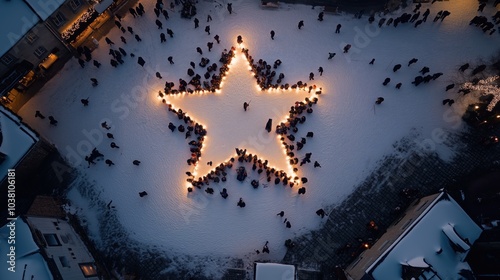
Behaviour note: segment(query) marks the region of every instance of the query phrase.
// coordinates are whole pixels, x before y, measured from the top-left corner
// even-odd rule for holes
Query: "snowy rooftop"
[[[33,276],[37,279],[45,280],[46,279],[53,279],[46,262],[43,257],[39,252],[39,248],[34,241],[32,234],[28,226],[24,220],[19,217],[15,222],[15,240],[16,268],[14,272],[7,270],[8,253],[9,253],[7,246],[0,246],[0,261],[2,262],[3,266],[0,272],[0,279],[18,280],[25,279],[29,279]],[[10,234],[10,230],[7,226],[8,224],[0,228],[0,239],[2,242],[7,241]]]
[[[442,279],[457,279],[459,271],[468,267],[464,260],[470,246],[480,235],[482,230],[448,194],[442,192],[425,210],[406,230],[397,241],[381,255],[367,271],[375,279],[400,279],[405,268],[428,270],[425,275],[437,274]]]
[[[40,18],[44,21],[66,1],[64,0],[49,1],[41,0],[25,0],[32,8]]]
[[[37,16],[24,1],[2,1],[0,12],[0,56],[2,56],[30,30],[39,20]]]
[[[288,280],[292,280],[296,279],[295,274],[296,276],[295,267],[296,266],[290,265],[271,263],[254,263],[254,280],[266,280],[275,279]]]
[[[13,114],[4,107],[0,105],[0,132],[3,138],[0,147],[0,152],[5,155],[4,161],[0,163],[0,177],[2,181],[7,175],[7,170],[16,166],[16,165],[25,155],[38,140],[38,138],[35,133],[28,128],[28,127],[21,123],[19,117]]]

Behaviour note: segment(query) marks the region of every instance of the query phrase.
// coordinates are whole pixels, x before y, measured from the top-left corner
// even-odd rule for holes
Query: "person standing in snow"
[[[220,44],[220,39],[219,35],[216,34],[214,37],[215,41],[216,39],[217,44]]]
[[[321,77],[323,73],[323,68],[321,67],[319,67],[318,70],[320,74]]]
[[[162,24],[160,20],[159,22],[158,18],[155,22],[156,26],[157,24],[158,29],[162,29]]]
[[[93,65],[98,68],[101,66],[101,62],[100,64],[97,60],[93,60]]]
[[[167,59],[170,64],[174,64],[173,59],[172,55],[171,57],[170,55]]]
[[[341,24],[338,24],[336,27],[335,33],[340,33],[340,30],[342,26]]]
[[[134,8],[133,10],[132,6],[130,9],[129,7],[129,11],[131,15],[133,15],[134,18],[136,18],[137,14],[135,10]]]
[[[325,211],[322,209],[320,209],[316,211],[316,214],[322,218],[324,218],[325,215],[327,215]]]
[[[167,33],[172,39],[174,34],[173,31],[171,29],[167,28]]]
[[[56,126],[57,126],[58,121],[52,116],[49,116],[48,118],[51,125]]]
[[[144,66],[145,62],[145,61],[142,57],[138,57],[138,63],[142,68]]]
[[[298,26],[299,31],[304,25],[304,21],[302,20],[300,22],[299,20]]]
[[[272,30],[270,31],[271,39],[274,40],[275,32],[276,31]]]
[[[228,3],[227,5],[227,9],[230,14],[232,14],[232,3]]]
[[[85,67],[85,61],[83,59],[79,58],[78,61],[78,62],[82,69],[83,68]]]
[[[268,243],[269,243],[267,240],[262,250],[263,253],[268,253],[269,255],[270,251],[268,247]]]
[[[35,113],[35,118],[37,118],[37,117],[41,119],[45,119],[45,116],[41,114],[41,113],[38,109]]]
[[[325,12],[320,12],[318,16],[318,21],[323,21],[324,13]]]
[[[220,191],[221,196],[225,199],[227,199],[228,195],[226,188],[223,188],[221,192]]]
[[[209,33],[207,34],[210,35],[210,25],[207,25],[205,28],[205,32]]]
[[[199,20],[196,18],[194,19],[195,29],[199,27]]]
[[[237,204],[237,206],[241,207],[239,208],[244,208],[246,205],[242,198],[240,198]]]
[[[101,123],[101,127],[107,130],[109,130],[112,128],[110,127],[109,127],[106,121],[105,121]]]
[[[110,45],[110,46],[114,45],[114,42],[112,41],[107,37],[105,37],[105,39],[106,43]]]
[[[344,53],[348,53],[348,52],[351,47],[351,46],[352,45],[348,44],[344,47],[343,51],[344,49]]]

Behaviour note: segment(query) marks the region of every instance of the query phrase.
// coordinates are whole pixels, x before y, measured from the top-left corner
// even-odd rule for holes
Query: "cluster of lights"
[[[61,34],[62,38],[66,40],[70,40],[73,35],[82,27],[80,26],[85,26],[93,17],[97,16],[97,13],[93,7],[91,7],[79,18],[71,25],[71,27],[66,30]]]
[[[481,80],[476,83],[467,82],[462,85],[462,89],[468,89],[472,90],[479,91],[484,95],[488,95],[492,94],[493,98],[487,107],[487,110],[491,112],[498,102],[500,102],[500,87],[494,84],[496,80],[500,79],[500,76],[493,76],[485,79]],[[475,108],[476,110],[480,108],[476,104]]]
[[[240,59],[246,59],[249,64],[248,70],[252,71],[252,67],[249,60],[247,58],[244,53],[244,44],[239,44],[243,51],[238,55],[230,56],[229,62],[226,66],[228,70],[221,74],[222,78],[218,87],[215,91],[216,94],[220,94],[223,85],[227,75],[229,74],[231,67],[229,67]],[[289,180],[293,180],[294,185],[299,185],[300,183],[298,176],[291,177],[287,174],[296,174],[297,168],[293,168],[290,162],[293,158],[288,155],[284,147],[283,152],[287,159],[287,168],[288,172],[283,171],[271,166],[266,165],[266,169],[273,169],[281,174],[284,173],[284,176]],[[197,163],[201,161],[204,147],[207,140],[206,135],[202,139],[202,143],[200,146],[200,157],[198,157],[190,177],[193,177],[187,179],[188,184],[187,186],[188,192],[192,191],[193,182],[195,182],[194,178],[198,178],[197,180],[203,179],[204,176],[198,176],[198,167]],[[275,88],[271,87],[267,89],[263,89],[257,84],[256,86],[258,90],[268,93],[279,91],[283,93],[289,91],[307,91],[306,86],[297,86],[290,88]],[[169,95],[178,96],[183,96],[187,94],[197,94],[202,95],[206,93],[213,93],[212,91],[203,89],[204,90],[191,91],[181,91]],[[313,91],[310,97],[305,99],[304,103],[307,105],[309,100],[313,100],[319,94],[321,94],[321,87],[319,91],[317,91],[315,86],[309,86],[309,93]],[[158,98],[162,100],[163,103],[173,110],[178,111],[172,104],[166,102],[164,94],[159,90]],[[280,123],[288,126],[291,118],[291,114],[289,115],[285,115]],[[287,146],[284,135],[280,134],[276,137],[281,141],[283,146]],[[196,122],[183,111],[184,115],[192,120],[195,125],[197,124],[202,126],[207,131],[207,127]],[[211,173],[217,169],[220,165],[216,165],[214,169],[208,171],[207,175]],[[225,166],[231,162],[230,158],[221,164]],[[232,158],[237,158],[239,157],[236,153]],[[250,71],[250,75],[254,78],[254,75]],[[234,52],[235,48],[234,47],[230,49]],[[259,156],[258,159],[262,161]]]

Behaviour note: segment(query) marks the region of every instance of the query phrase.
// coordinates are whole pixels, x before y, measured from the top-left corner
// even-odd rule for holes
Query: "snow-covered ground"
[[[366,17],[355,19],[351,16],[326,14],[322,22],[317,20],[320,7],[282,4],[279,9],[262,9],[256,1],[233,1],[234,14],[230,15],[226,9],[208,1],[199,1],[197,18],[202,22],[197,30],[192,23],[171,10],[168,22],[160,15],[164,30],[157,30],[152,1],[143,1],[147,14],[135,20],[128,12],[122,21],[123,26],[132,26],[143,42],[137,42],[130,33],[123,34],[116,27],[107,36],[115,42],[114,49],[121,47],[127,51],[124,64],[115,69],[109,65],[109,48],[103,38],[92,56],[103,64],[98,70],[89,63],[83,70],[74,59],[19,111],[24,120],[55,145],[80,172],[79,183],[83,177],[98,196],[88,197],[73,188],[68,195],[82,216],[87,217],[91,237],[99,243],[104,233],[99,231],[99,223],[106,223],[102,209],[95,206],[97,201],[112,202],[118,219],[128,234],[145,247],[155,246],[171,255],[196,255],[216,258],[226,256],[255,258],[255,251],[269,241],[270,254],[257,256],[279,261],[285,254],[284,240],[306,233],[321,226],[321,220],[314,212],[320,208],[331,209],[340,202],[373,170],[384,155],[393,152],[392,144],[416,130],[415,149],[438,153],[445,160],[451,160],[455,151],[447,144],[446,137],[464,128],[460,118],[468,103],[453,90],[445,92],[446,85],[465,78],[456,69],[465,62],[473,63],[479,58],[487,58],[498,50],[500,39],[498,32],[491,36],[468,24],[477,13],[477,0],[464,0],[424,4],[420,12],[431,9],[429,20],[415,29],[411,23],[379,28],[376,23],[369,25]],[[243,37],[244,44],[256,60],[261,58],[272,64],[277,58],[283,62],[276,72],[285,74],[284,82],[292,84],[300,80],[307,82],[310,71],[315,73],[315,84],[324,90],[313,110],[296,135],[303,138],[308,130],[315,133],[298,155],[312,152],[312,161],[318,161],[323,168],[315,168],[310,164],[300,167],[297,176],[309,178],[306,195],[298,195],[297,190],[271,184],[266,188],[252,189],[250,180],[259,178],[256,172],[250,172],[246,182],[240,184],[232,171],[226,183],[210,184],[217,191],[212,196],[202,191],[187,192],[186,171],[195,171],[185,163],[190,154],[188,142],[180,132],[172,133],[167,127],[169,122],[181,124],[157,96],[166,81],[190,80],[186,72],[190,61],[199,62],[202,56],[195,51],[198,45],[212,62],[218,62],[221,52],[235,46],[238,34]],[[252,81],[246,60],[238,51],[219,94],[168,97],[168,101],[208,128],[208,134],[198,171],[199,175],[210,168],[205,162],[212,160],[216,165],[234,155],[235,144],[257,154],[279,168],[287,167],[286,159],[277,137],[262,133],[266,120],[273,117],[273,125],[286,116],[287,109],[296,101],[302,101],[309,94],[274,91],[266,94],[256,90],[256,83],[244,86]],[[440,79],[415,87],[410,83],[424,65],[430,68],[430,74],[444,72]],[[95,146],[116,165],[109,167],[102,161],[88,168],[84,158]],[[112,149],[101,124],[104,120],[109,124],[119,149]],[[56,128],[46,121],[34,118],[35,109],[60,121]],[[446,9],[452,14],[443,21],[432,22],[437,12]],[[170,27],[176,34],[161,45],[160,34]],[[211,14],[211,36],[204,32],[207,14]],[[457,102],[451,107],[443,107],[441,100],[452,97]],[[217,192],[226,187],[230,196],[225,201]],[[489,17],[496,12],[490,5],[482,13]],[[246,202],[245,209],[235,206],[241,196]],[[352,44],[351,50],[346,55],[341,51],[345,44]],[[243,112],[242,103],[251,100],[249,111]],[[373,106],[378,96],[385,98],[384,104]],[[99,85],[93,89],[89,78],[99,79]],[[137,64],[138,55],[147,62],[143,68]],[[88,97],[91,105],[84,107],[79,101]],[[338,22],[342,24],[341,34],[333,33]],[[208,52],[206,45],[210,41],[215,43],[212,51]],[[293,226],[288,230],[283,223],[285,217]],[[394,74],[392,67],[402,63],[402,68]],[[392,80],[386,87],[381,84],[387,76]],[[414,57],[419,61],[408,67],[407,62]],[[331,60],[327,60],[329,51],[338,54]],[[300,30],[296,27],[300,19],[306,25]],[[202,76],[206,71],[197,66],[195,71]],[[131,164],[136,158],[142,162],[139,167]],[[217,33],[222,42],[218,45],[213,38]],[[137,193],[146,190],[149,195],[142,198]],[[270,38],[270,30],[276,31],[275,41]],[[167,56],[173,56],[174,64],[167,63]],[[160,80],[154,76],[157,70],[164,77]],[[121,35],[126,37],[127,45],[120,42]],[[325,69],[322,77],[317,70],[320,66]],[[275,216],[282,209],[286,217]],[[400,81],[402,86],[400,90],[394,88]],[[372,58],[376,59],[374,65],[368,64]]]

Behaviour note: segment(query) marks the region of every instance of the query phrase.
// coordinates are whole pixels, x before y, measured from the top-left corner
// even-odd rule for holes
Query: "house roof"
[[[35,276],[35,279],[48,280],[52,280],[53,278],[45,260],[39,252],[39,248],[34,241],[30,230],[24,219],[19,218],[14,222],[15,228],[15,243],[8,246],[0,246],[0,261],[5,264],[4,268],[0,270],[0,279],[21,280],[24,273],[24,279],[31,279],[31,276]],[[15,246],[15,271],[14,273],[8,270],[9,250],[11,245]],[[0,239],[7,241],[11,230],[6,223],[0,230]]]
[[[0,12],[0,56],[3,56],[10,49],[34,26],[38,23],[40,19],[30,8],[24,1],[17,0],[15,1],[2,1]]]
[[[65,0],[46,1],[34,0],[25,0],[26,2],[40,18],[44,21],[58,9],[65,1]]]
[[[464,261],[471,244],[480,237],[482,230],[448,194],[442,192],[392,245],[367,269],[366,273],[370,274],[375,279],[401,279],[404,266],[416,266],[422,268],[424,262],[429,265],[430,269],[442,279],[457,279],[461,269],[471,269]]]
[[[7,177],[8,169],[14,168],[18,163],[36,143],[39,139],[35,132],[34,132],[21,122],[20,118],[1,105],[0,108],[0,132],[2,135],[2,142],[0,146],[0,152],[5,155],[4,161],[0,163],[0,181]]]
[[[28,216],[51,217],[60,218],[64,218],[65,216],[64,212],[54,199],[53,197],[47,196],[37,196],[34,200],[27,213],[25,214]]]
[[[292,280],[296,279],[295,276],[295,266],[291,265],[282,264],[274,263],[260,263],[256,262],[254,265],[254,280],[280,279],[287,280]]]

